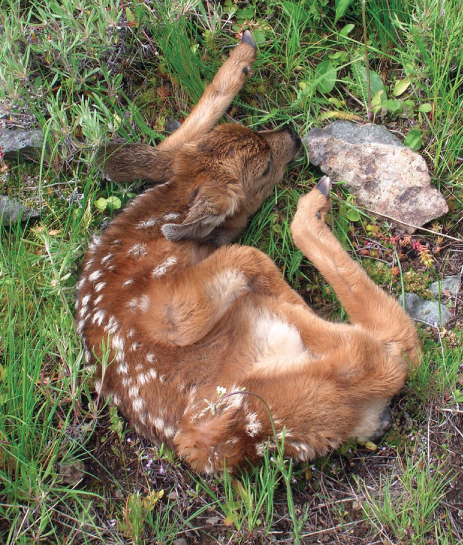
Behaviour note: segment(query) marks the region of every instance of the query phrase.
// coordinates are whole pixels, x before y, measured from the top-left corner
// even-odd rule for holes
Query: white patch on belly
[[[253,342],[258,354],[257,360],[254,366],[254,370],[279,371],[285,371],[291,368],[294,368],[311,360],[312,356],[303,343],[298,329],[293,325],[283,320],[279,317],[265,310],[253,319],[251,316],[251,323],[254,323],[254,327]]]

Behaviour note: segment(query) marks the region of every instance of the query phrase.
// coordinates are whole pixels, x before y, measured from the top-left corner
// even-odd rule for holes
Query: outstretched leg
[[[157,146],[158,149],[167,150],[181,146],[186,143],[196,141],[212,130],[224,114],[250,74],[252,65],[256,57],[256,45],[250,32],[246,30],[243,35],[241,42],[231,53],[229,57],[216,74],[212,82],[206,89],[200,100],[178,130]]]
[[[385,344],[395,354],[403,354],[414,367],[419,363],[419,343],[415,327],[411,319],[397,302],[374,283],[358,263],[351,258],[330,230],[325,221],[330,202],[328,196],[331,183],[329,177],[323,177],[317,187],[299,201],[298,208],[291,227],[293,239],[296,245],[312,262],[333,288],[349,316],[351,323],[358,325]]]

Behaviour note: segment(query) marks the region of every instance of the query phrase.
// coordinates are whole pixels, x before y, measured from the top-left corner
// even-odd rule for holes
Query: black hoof
[[[328,197],[332,183],[330,178],[327,176],[323,176],[317,185],[317,187],[322,194],[327,197]]]
[[[241,42],[245,43],[254,48],[255,50],[256,48],[256,44],[254,40],[250,31],[249,30],[245,30],[242,36]]]

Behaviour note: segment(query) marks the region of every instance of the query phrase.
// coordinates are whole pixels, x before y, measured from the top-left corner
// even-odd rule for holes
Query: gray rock
[[[452,315],[448,309],[437,301],[421,300],[417,294],[411,293],[405,293],[405,308],[411,317],[418,321],[420,321],[433,326],[444,326],[451,319]],[[439,313],[439,308],[440,310],[440,316]]]
[[[59,473],[62,478],[64,483],[69,484],[76,484],[84,478],[85,474],[85,467],[82,461],[75,460],[70,463],[62,464],[59,465]]]
[[[167,116],[166,118],[165,127],[164,127],[166,132],[171,133],[175,132],[179,127],[180,129],[181,124],[180,122],[171,116]]]
[[[6,160],[15,158],[18,151],[27,156],[37,156],[37,150],[42,148],[44,140],[42,130],[38,129],[31,129],[27,130],[4,130],[0,136],[0,148],[5,155]]]
[[[0,219],[4,225],[9,225],[17,223],[19,216],[21,219],[21,221],[25,221],[30,218],[38,217],[40,215],[39,212],[26,206],[20,204],[16,202],[5,196],[0,196]]]
[[[172,542],[172,545],[188,545],[188,543],[186,539],[184,538],[180,538],[175,540]]]
[[[442,280],[434,282],[430,285],[429,290],[431,291],[435,298],[439,298],[439,284],[440,286],[440,291],[446,290],[453,296],[457,295],[460,285],[460,275],[455,275],[453,276],[444,277]]]
[[[447,213],[448,207],[441,193],[431,186],[431,181],[425,161],[421,156],[402,144],[398,139],[383,127],[372,124],[358,125],[345,121],[338,121],[323,129],[312,129],[307,135],[306,144],[311,162],[336,181],[344,180],[349,191],[357,197],[357,203],[380,215],[385,215],[398,221],[404,230],[412,234],[416,229],[400,222],[419,227],[430,221]]]

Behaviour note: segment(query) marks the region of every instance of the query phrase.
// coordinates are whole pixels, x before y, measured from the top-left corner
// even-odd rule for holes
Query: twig
[[[463,240],[441,233],[422,227],[412,224],[408,223],[404,221],[388,215],[367,208],[363,208],[368,212],[391,220],[406,226],[410,227],[430,233],[434,235],[449,239],[459,243],[463,243]]]

